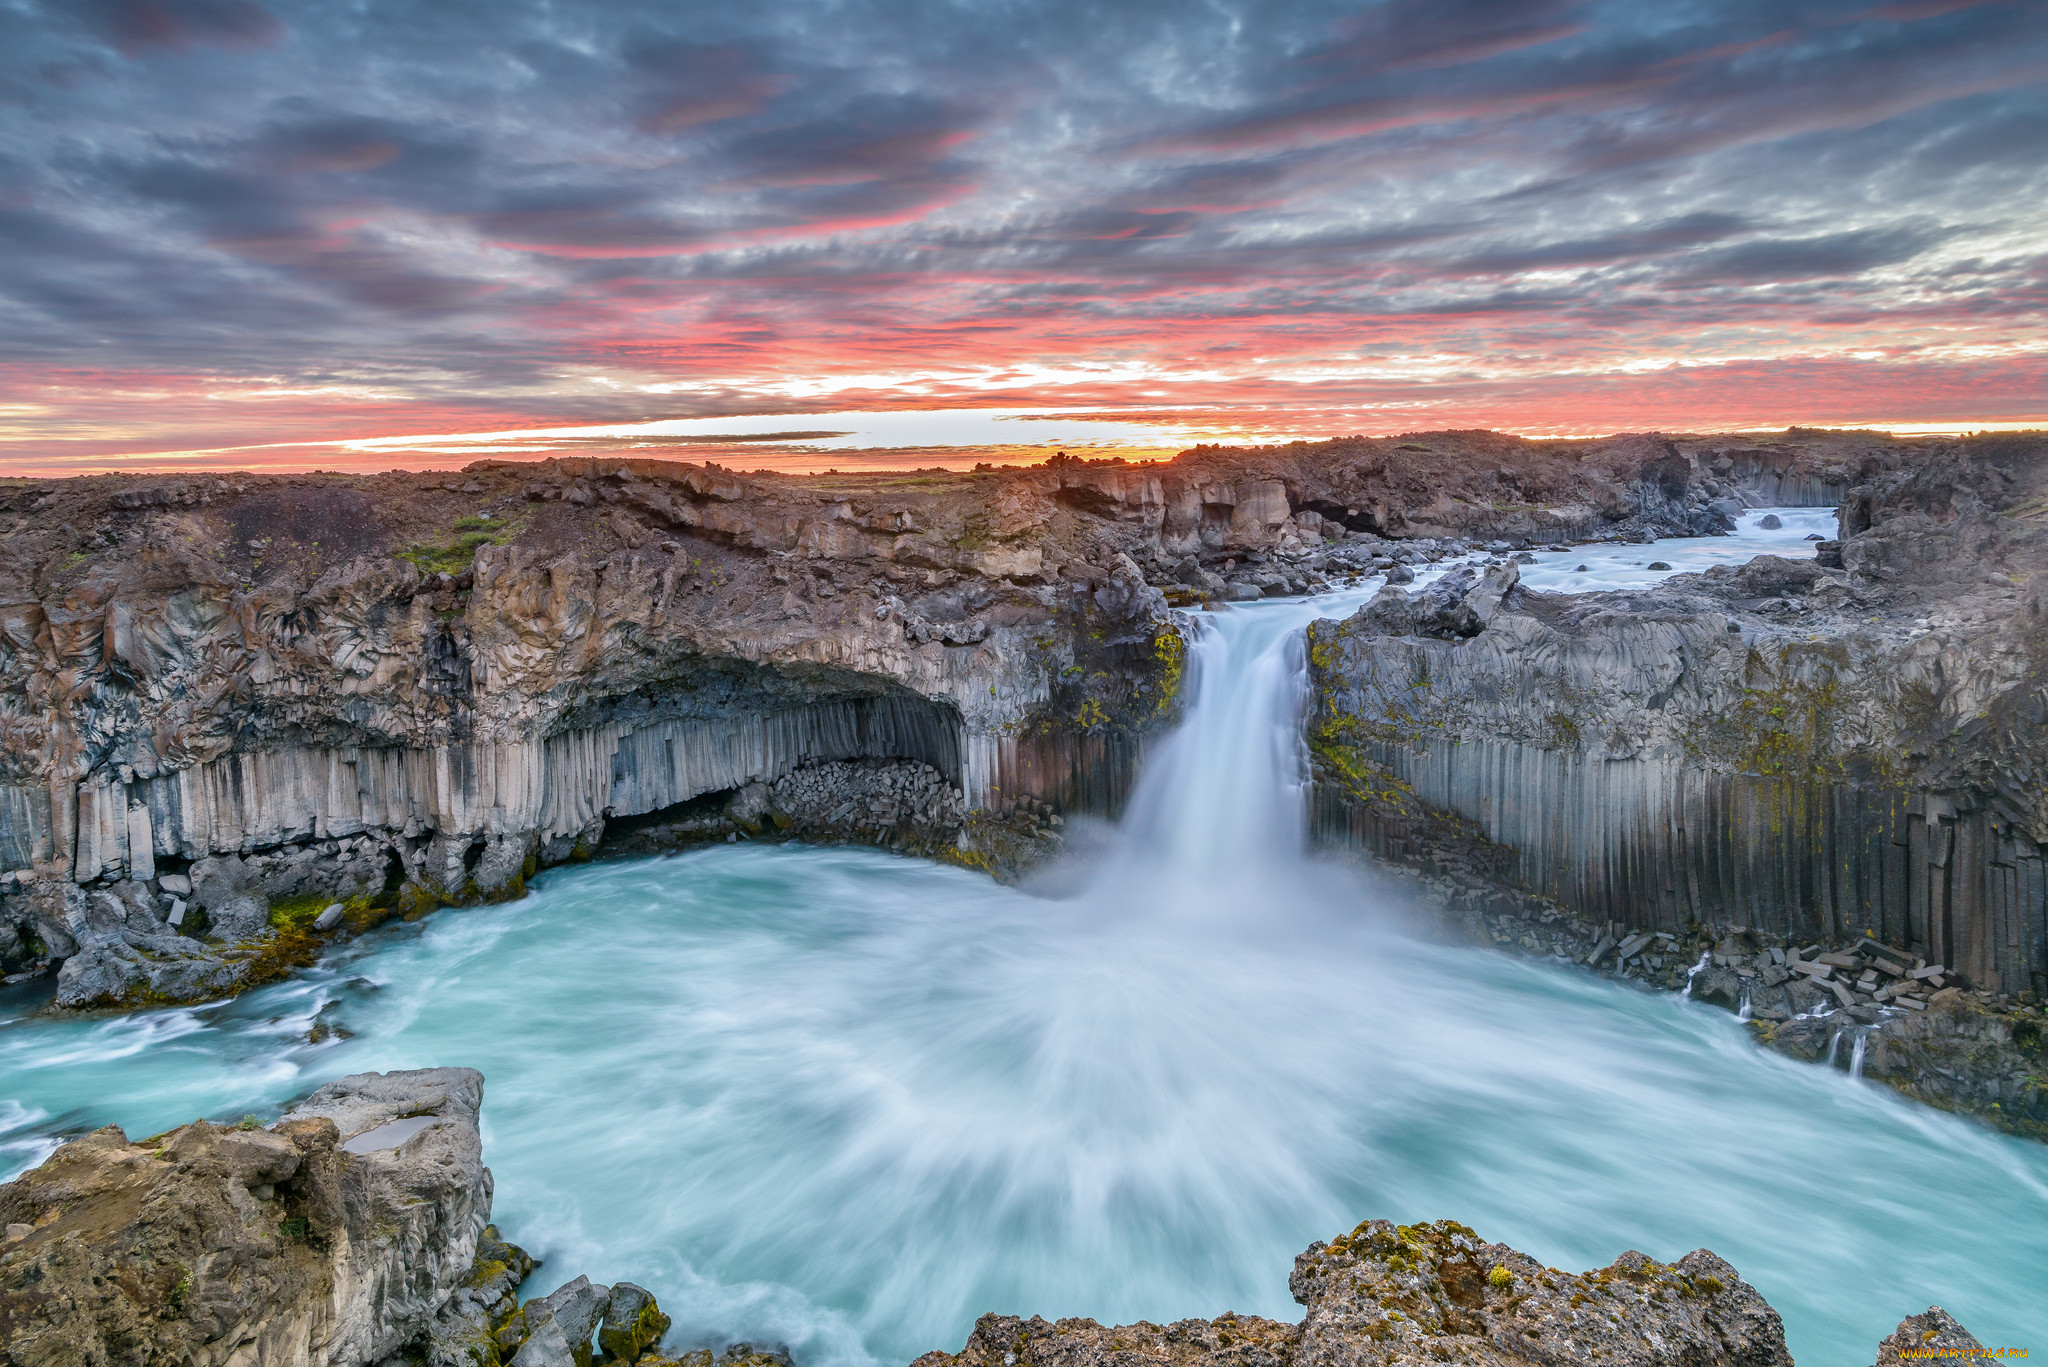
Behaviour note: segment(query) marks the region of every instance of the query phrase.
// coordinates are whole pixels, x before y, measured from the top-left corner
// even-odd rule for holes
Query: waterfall
[[[1850,1066],[1851,1078],[1861,1081],[1866,1053],[1869,1031],[1865,1029],[1856,1031],[1854,1038]]]
[[[1688,970],[1686,983],[1681,993],[1681,998],[1689,1001],[1696,976],[1707,968],[1711,962],[1711,951],[1703,951],[1698,962]]]
[[[1147,760],[1114,838],[1116,847],[1094,869],[1091,880],[1095,893],[1109,901],[1127,898],[1160,906],[1184,898],[1214,902],[1233,893],[1269,892],[1274,882],[1295,877],[1308,846],[1307,810],[1308,772],[1300,725],[1307,693],[1304,630],[1312,620],[1348,615],[1370,592],[1358,590],[1306,600],[1291,600],[1200,615],[1190,657],[1190,689],[1184,721]]]
[[[1750,990],[1745,989],[1742,995],[1737,1017],[1738,1022],[1747,1022],[1753,1019],[1753,1010]]]

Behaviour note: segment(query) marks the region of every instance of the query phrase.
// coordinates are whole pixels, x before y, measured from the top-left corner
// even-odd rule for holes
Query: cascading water
[[[1306,690],[1302,632],[1308,623],[1368,595],[1356,593],[1240,610],[1201,622],[1190,656],[1194,692],[1183,725],[1162,743],[1146,765],[1117,833],[1114,858],[1095,860],[1095,887],[1118,888],[1136,882],[1155,887],[1148,900],[1176,903],[1188,896],[1210,901],[1218,884],[1270,885],[1297,870],[1307,846],[1306,795],[1299,717]],[[1167,898],[1156,889],[1160,877],[1175,885]]]
[[[549,1259],[532,1291],[576,1272],[648,1285],[678,1322],[672,1349],[744,1339],[788,1342],[805,1367],[866,1367],[961,1343],[981,1311],[1159,1322],[1231,1309],[1294,1318],[1285,1287],[1294,1254],[1369,1217],[1458,1219],[1557,1266],[1600,1267],[1628,1247],[1668,1260],[1705,1245],[1727,1258],[1773,1302],[1802,1361],[1860,1361],[1904,1313],[1938,1300],[1987,1341],[2025,1342],[2048,1206],[2048,1152],[1751,1047],[1731,1018],[1594,976],[1404,936],[1397,913],[1340,870],[1303,857],[1299,627],[1358,595],[1219,613],[1195,643],[1196,687],[1184,728],[1157,751],[1100,861],[1056,879],[1059,895],[1029,896],[967,872],[861,850],[738,845],[547,872],[526,900],[388,927],[334,952],[303,977],[215,1007],[86,1020],[42,1015],[21,988],[0,997],[0,1157],[25,1167],[54,1135],[112,1122],[144,1135],[193,1117],[262,1111],[345,1071],[465,1063],[486,1072],[485,1138],[502,1229]],[[308,1043],[315,1021],[354,1032]]]
[[[1712,960],[1711,951],[1703,952],[1699,959],[1687,972],[1686,982],[1681,991],[1681,999],[1690,1000],[1695,978],[1709,966]]]
[[[1858,1081],[1862,1079],[1868,1041],[1868,1031],[1860,1029],[1855,1033],[1849,1070],[1852,1080]]]

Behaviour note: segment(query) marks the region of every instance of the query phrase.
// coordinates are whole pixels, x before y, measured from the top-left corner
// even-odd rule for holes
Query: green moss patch
[[[447,533],[439,537],[413,542],[395,551],[396,556],[413,564],[424,573],[459,574],[471,565],[478,549],[485,545],[504,545],[524,526],[518,519],[477,516],[459,517]]]

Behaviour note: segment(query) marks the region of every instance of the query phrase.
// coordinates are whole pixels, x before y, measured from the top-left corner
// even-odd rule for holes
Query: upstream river
[[[1780,1310],[1800,1362],[1861,1364],[1902,1316],[1940,1302],[1990,1345],[2040,1346],[2048,1255],[2048,1150],[1903,1101],[1882,1088],[1756,1050],[1729,1014],[1587,975],[1410,937],[1405,910],[1342,870],[1307,857],[1297,741],[1301,627],[1363,601],[1360,591],[1218,613],[1204,624],[1187,723],[1154,754],[1120,828],[1095,832],[1092,853],[1024,892],[954,869],[863,850],[743,845],[547,872],[524,901],[384,928],[339,949],[302,977],[217,1006],[83,1020],[37,1013],[48,993],[0,997],[0,1176],[39,1161],[60,1135],[111,1122],[144,1134],[199,1116],[269,1115],[322,1080],[360,1070],[461,1064],[487,1074],[484,1134],[502,1231],[544,1257],[535,1293],[579,1273],[646,1284],[676,1320],[672,1349],[747,1339],[788,1344],[804,1367],[865,1367],[959,1346],[982,1311],[1163,1321],[1230,1310],[1296,1319],[1285,1285],[1294,1254],[1367,1218],[1455,1218],[1561,1268],[1602,1266],[1629,1247],[1666,1261],[1705,1245],[1731,1261]],[[1735,537],[1544,554],[1524,575],[1540,588],[1621,586],[1763,550],[1796,555],[1825,515],[1803,508]],[[349,1032],[309,1044],[316,1023]]]

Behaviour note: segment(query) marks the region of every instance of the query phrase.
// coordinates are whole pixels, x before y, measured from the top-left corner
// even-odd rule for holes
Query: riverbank
[[[2048,1079],[2043,1076],[2043,1040],[2048,1034],[2048,1010],[2027,1001],[1962,985],[1947,969],[1873,937],[1806,944],[1751,927],[1691,928],[1680,934],[1593,920],[1513,883],[1511,852],[1492,848],[1468,826],[1441,821],[1401,823],[1400,832],[1381,839],[1406,869],[1417,898],[1442,910],[1448,926],[1467,943],[1567,969],[1587,971],[1724,1009],[1746,1023],[1756,1044],[1793,1058],[1882,1084],[1920,1103],[1967,1115],[2016,1136],[2048,1141]]]

